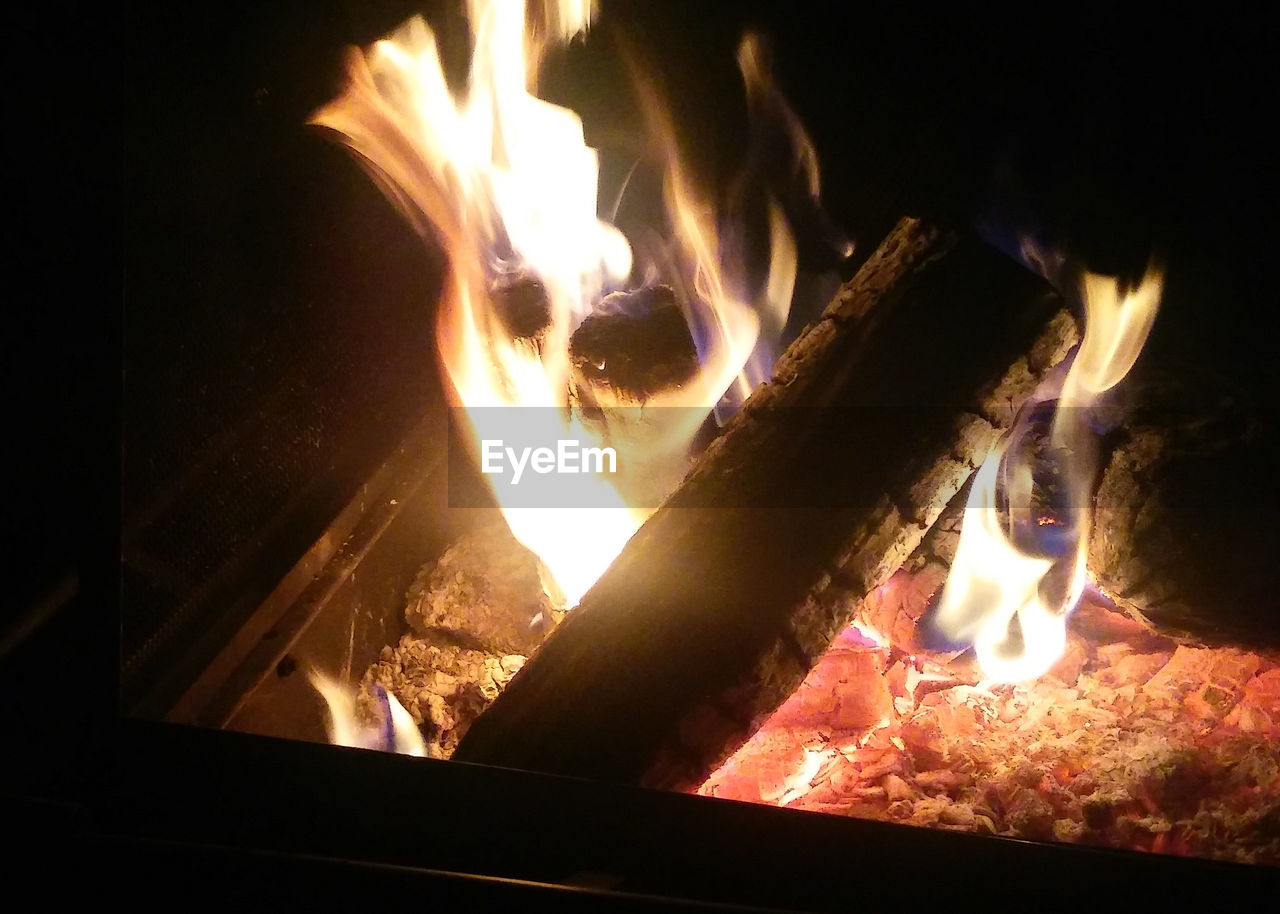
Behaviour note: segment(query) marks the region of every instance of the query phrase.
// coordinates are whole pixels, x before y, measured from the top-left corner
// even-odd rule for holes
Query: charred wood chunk
[[[661,391],[679,387],[691,380],[698,370],[697,353],[684,316],[673,290],[667,285],[607,295],[577,329],[570,340],[570,354],[575,392],[584,405],[608,406],[643,403]]]
[[[450,546],[438,561],[423,568],[409,591],[405,616],[414,633],[495,654],[532,654],[562,616],[563,605],[548,595],[544,580],[552,580],[544,574],[537,557],[513,537],[501,519],[481,526]]]
[[[915,220],[904,220],[775,366],[773,380],[755,393],[584,598],[461,742],[457,759],[667,788],[697,786],[797,687],[818,654],[847,623],[854,608],[848,601],[821,598],[838,568],[845,592],[868,592],[897,570],[998,435],[1006,402],[1011,415],[1035,386],[1027,353],[1064,353],[1076,329],[1047,284],[970,237],[962,238]]]
[[[1098,486],[1088,565],[1098,587],[1132,615],[1158,631],[1209,644],[1242,643],[1257,646],[1280,646],[1280,610],[1276,595],[1275,557],[1280,546],[1274,510],[1280,454],[1275,428],[1236,389],[1219,378],[1190,377],[1184,373],[1177,380],[1161,375],[1145,384],[1123,441],[1111,453]]]
[[[524,274],[515,274],[501,277],[492,287],[491,296],[495,310],[512,340],[524,340],[536,343],[544,337],[552,322],[550,300],[545,286],[537,278]]]

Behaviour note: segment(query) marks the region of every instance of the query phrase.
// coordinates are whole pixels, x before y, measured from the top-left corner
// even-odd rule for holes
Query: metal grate
[[[122,497],[121,699],[126,712],[160,717],[228,636],[302,554],[438,395],[431,326],[439,264],[342,152],[298,127],[280,134],[265,130],[204,151],[202,160],[170,162],[168,174],[135,173],[131,195],[140,200],[130,227],[130,293],[126,303],[125,396]],[[200,193],[183,202],[164,199],[174,184],[205,181],[211,171],[228,193],[214,200]]]

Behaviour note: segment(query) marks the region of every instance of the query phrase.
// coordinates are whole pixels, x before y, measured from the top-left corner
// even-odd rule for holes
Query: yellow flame
[[[1081,284],[1086,313],[1084,337],[1062,387],[1050,435],[1054,447],[1072,455],[1062,479],[1078,512],[1075,540],[1070,557],[1069,580],[1062,605],[1046,605],[1040,585],[1054,563],[1051,559],[1026,554],[1012,542],[997,502],[997,481],[1003,469],[1008,481],[1006,492],[1011,513],[1030,511],[1033,477],[1029,466],[1001,467],[1011,442],[1000,441],[979,469],[969,496],[956,557],[939,602],[936,625],[951,640],[972,643],[986,679],[996,682],[1017,682],[1035,678],[1047,671],[1066,649],[1066,619],[1083,591],[1091,526],[1090,489],[1096,469],[1096,440],[1086,421],[1086,412],[1099,396],[1121,382],[1135,364],[1154,322],[1162,290],[1161,273],[1151,269],[1136,289],[1126,293],[1116,280],[1086,273]]]
[[[467,408],[476,450],[481,439],[502,437],[483,414],[486,407],[536,407],[546,425],[544,440],[573,438],[600,447],[604,431],[577,422],[568,406],[570,333],[606,292],[624,287],[633,269],[630,245],[618,230],[597,217],[598,153],[586,145],[578,114],[538,98],[532,90],[544,53],[586,31],[596,12],[590,0],[562,0],[526,6],[521,0],[467,0],[473,49],[466,91],[455,93],[448,85],[431,28],[417,16],[363,54],[350,54],[348,85],[342,96],[316,113],[312,121],[340,132],[419,233],[438,237],[450,260],[437,317],[437,348],[456,403]],[[741,301],[725,281],[712,207],[694,190],[655,92],[643,95],[652,125],[657,125],[666,175],[665,192],[679,268],[678,284],[692,291],[684,305],[700,345],[701,367],[694,380],[654,397],[646,406],[677,407],[654,450],[677,470],[702,419],[736,380],[752,385],[762,377],[739,379],[759,337],[761,309],[780,331],[795,283],[795,246],[779,209],[771,213],[771,271],[761,303]],[[599,477],[587,502],[595,508],[503,508],[513,534],[543,560],[570,606],[598,578],[652,509],[630,508],[608,479]],[[550,299],[550,325],[537,345],[516,344],[504,329],[490,297],[490,276],[520,271],[539,278]],[[767,78],[748,50],[741,55],[749,92],[764,92]],[[801,165],[817,193],[816,155],[800,131]]]
[[[1050,666],[1065,646],[1065,617],[1055,613],[1040,600],[1039,584],[1053,563],[1050,559],[1025,555],[1008,539],[997,507],[996,488],[1005,446],[1002,442],[986,459],[976,475],[965,512],[960,542],[943,592],[937,620],[940,627],[954,640],[972,642],[985,677],[994,681],[1009,682],[1036,677]],[[1022,646],[1009,643],[1009,629],[1015,618],[1022,629]]]
[[[737,52],[737,62],[746,87],[748,105],[756,108],[773,107],[773,115],[783,121],[781,126],[792,146],[792,161],[796,170],[802,173],[808,194],[816,200],[819,196],[821,186],[819,165],[816,150],[798,117],[777,89],[762,42],[756,34],[748,33],[740,43]]]
[[[675,130],[666,114],[662,98],[651,86],[637,80],[637,92],[649,129],[665,167],[664,196],[673,231],[676,253],[689,277],[691,289],[688,305],[694,310],[693,323],[705,332],[702,370],[697,380],[683,390],[669,394],[668,405],[714,404],[734,380],[750,354],[759,335],[759,320],[754,310],[745,302],[734,296],[726,286],[720,263],[720,241],[715,222],[716,213],[699,192],[683,161]]]
[[[1116,386],[1131,370],[1141,352],[1156,317],[1163,289],[1162,271],[1153,268],[1148,270],[1136,289],[1126,292],[1114,278],[1087,273],[1082,280],[1082,292],[1086,309],[1085,334],[1060,396],[1060,413],[1065,409],[1088,406],[1101,394]]]
[[[427,756],[426,744],[412,717],[390,692],[385,693],[388,720],[378,723],[362,723],[356,711],[354,690],[331,677],[316,671],[309,671],[308,679],[325,700],[329,715],[328,735],[331,744],[350,747],[373,749],[420,757]]]

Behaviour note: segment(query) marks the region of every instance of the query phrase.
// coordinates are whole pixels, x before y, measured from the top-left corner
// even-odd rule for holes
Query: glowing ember
[[[1040,679],[1015,685],[983,683],[969,658],[869,644],[851,629],[822,657],[792,696],[700,787],[703,795],[957,831],[1094,845],[1276,865],[1280,855],[1280,653],[1183,646],[1086,597],[1081,602],[1065,655]],[[921,573],[901,572],[860,604],[857,619],[881,618],[886,609],[918,619],[936,582],[929,566]],[[844,707],[849,695],[868,703],[878,714],[849,715]]]
[[[958,551],[940,600],[934,624],[952,643],[971,644],[988,681],[1017,682],[1041,676],[1061,656],[1066,645],[1066,620],[1084,589],[1091,516],[1091,488],[1097,465],[1097,437],[1090,427],[1090,411],[1101,396],[1121,382],[1137,360],[1155,318],[1162,287],[1161,277],[1152,271],[1127,295],[1115,281],[1091,274],[1084,277],[1085,335],[1059,394],[1048,436],[1061,517],[1036,504],[1040,498],[1027,439],[1032,435],[1032,420],[1022,416],[1008,437],[994,448],[975,477],[966,510]],[[1019,528],[1037,528],[1033,536],[1019,535]]]
[[[662,281],[686,293],[681,308],[697,345],[700,367],[693,379],[655,394],[642,407],[683,407],[665,412],[660,441],[647,441],[649,451],[678,469],[701,422],[735,382],[745,392],[767,374],[773,356],[761,337],[761,322],[775,335],[786,321],[796,270],[794,243],[777,204],[770,209],[771,272],[755,295],[722,254],[715,210],[696,192],[655,92],[636,81],[663,163],[672,238],[663,268],[634,264],[630,245],[618,230],[597,217],[598,153],[586,145],[578,115],[537,98],[531,89],[546,51],[585,32],[594,16],[593,4],[582,0],[530,5],[514,0],[468,0],[473,53],[465,92],[454,93],[446,82],[433,32],[417,17],[363,54],[352,52],[345,94],[315,114],[314,122],[339,131],[417,230],[440,241],[450,260],[436,322],[438,351],[456,403],[466,409],[478,463],[480,440],[501,439],[511,413],[493,407],[529,407],[520,420],[543,428],[525,432],[542,441],[574,440],[589,448],[607,444],[608,423],[584,423],[569,405],[569,336],[607,293]],[[542,559],[554,579],[546,584],[572,606],[608,566],[653,507],[628,504],[618,490],[626,480],[599,474],[578,478],[572,506],[520,507],[496,491],[513,534]],[[517,276],[536,277],[548,299],[549,325],[534,346],[513,340],[492,297],[495,287]],[[776,96],[754,43],[745,41],[740,59],[751,99]],[[816,160],[797,122],[788,124],[813,193],[817,192]],[[626,477],[628,461],[621,458],[617,476]]]

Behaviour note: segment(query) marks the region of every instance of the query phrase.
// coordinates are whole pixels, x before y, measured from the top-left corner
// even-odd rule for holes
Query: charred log
[[[491,297],[495,310],[509,338],[516,342],[523,341],[535,347],[540,345],[552,323],[550,299],[544,285],[537,278],[523,274],[516,274],[503,277],[495,282],[491,290]]]
[[[657,393],[684,385],[698,370],[696,350],[674,292],[669,286],[656,286],[630,292],[613,293],[602,300],[596,310],[579,325],[570,340],[570,358],[573,375],[572,387],[577,400],[585,406],[641,405]]]
[[[679,481],[688,465],[670,444],[685,440],[690,430],[682,427],[702,419],[691,410],[679,408],[651,408],[663,394],[675,394],[695,377],[699,369],[697,353],[682,306],[672,287],[661,285],[607,295],[573,333],[570,342],[570,402],[578,420],[615,451],[625,471],[614,483],[629,504],[653,508]]]
[[[1099,588],[1135,618],[1160,632],[1207,644],[1240,643],[1255,646],[1280,646],[1280,618],[1274,584],[1275,557],[1278,549],[1272,490],[1280,457],[1274,430],[1228,381],[1182,375],[1175,381],[1164,375],[1144,383],[1124,440],[1114,449],[1100,479],[1089,566]]]
[[[1044,374],[1075,341],[1075,325],[1046,284],[976,241],[905,219],[776,365],[773,380],[756,393],[568,618],[470,731],[454,757],[465,760],[669,788],[696,786],[782,702],[849,619],[848,602],[821,599],[836,573],[843,591],[867,593],[889,577],[914,548]]]
[[[1140,373],[1127,393],[1128,407],[1103,408],[1106,424],[1116,425],[1092,500],[1088,566],[1091,579],[1103,596],[1120,608],[1151,637],[1200,646],[1280,647],[1280,619],[1274,595],[1274,556],[1280,548],[1270,514],[1271,498],[1259,497],[1280,459],[1271,431],[1244,393],[1224,378],[1158,368]],[[903,568],[939,584],[946,578],[958,544],[968,487],[955,497]],[[867,601],[860,612],[874,614],[859,620],[884,633],[895,646],[908,653],[935,645],[927,622],[918,630],[919,615],[895,615],[899,608]],[[1134,629],[1093,631],[1094,618],[1074,617],[1070,627],[1103,640],[1140,638]],[[1039,492],[1046,512],[1061,512],[1061,505],[1051,505],[1052,485]]]

